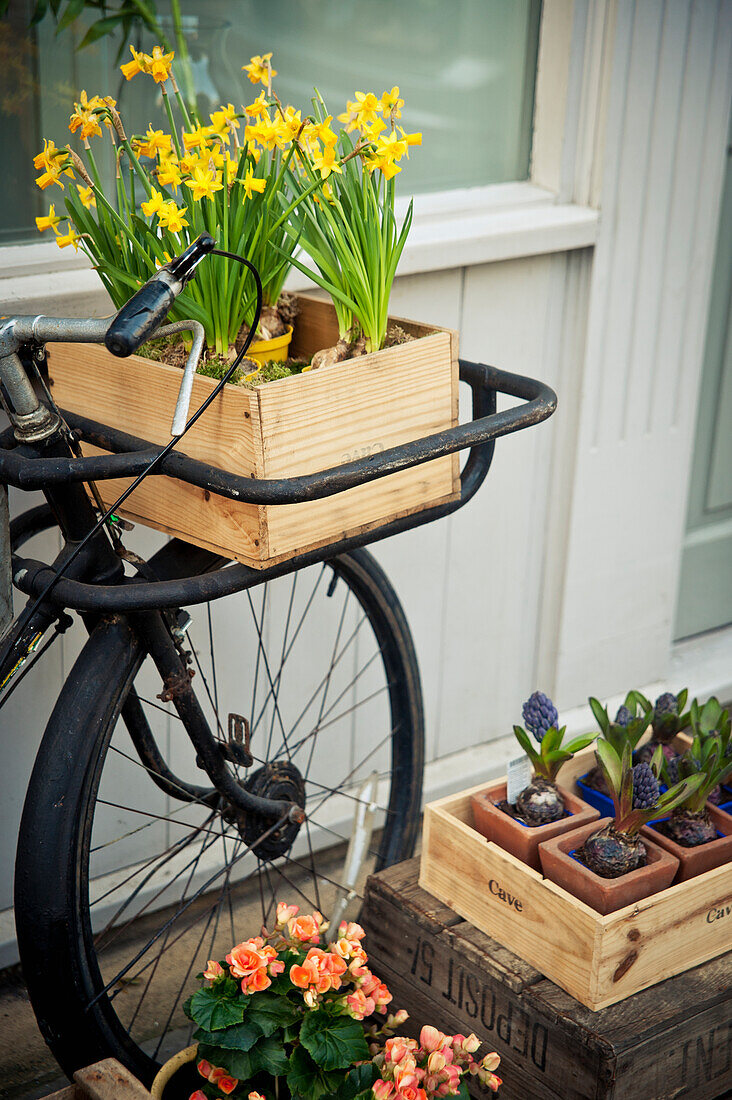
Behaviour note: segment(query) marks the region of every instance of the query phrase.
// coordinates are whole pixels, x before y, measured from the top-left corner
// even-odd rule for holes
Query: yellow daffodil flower
[[[196,202],[204,197],[213,198],[215,192],[222,189],[223,185],[217,178],[213,170],[197,167],[193,169],[192,178],[185,181],[185,185],[191,189],[193,193],[192,197]]]
[[[228,144],[230,141],[230,133],[232,129],[239,129],[240,123],[236,116],[236,112],[233,104],[228,104],[226,107],[222,106],[219,110],[210,114],[211,126],[211,132],[217,135]]]
[[[141,208],[146,217],[151,217],[162,209],[166,203],[161,192],[153,188],[151,198],[147,201],[141,203]]]
[[[157,171],[157,177],[158,181],[161,185],[171,187],[176,193],[182,179],[180,170],[176,162],[172,160],[167,160],[161,164]]]
[[[212,127],[199,124],[192,132],[183,132],[183,139],[186,150],[198,147],[204,148],[207,144],[209,138],[213,131]]]
[[[396,132],[391,132],[385,137],[380,137],[377,143],[375,152],[377,157],[387,159],[399,161],[407,152],[407,144],[406,140],[398,138]]]
[[[355,111],[358,118],[358,125],[363,126],[372,123],[376,120],[377,116],[381,109],[381,105],[374,93],[363,93],[356,91],[355,93],[357,104]]]
[[[383,119],[377,118],[374,122],[363,127],[363,133],[366,138],[371,141],[377,141],[382,132],[386,129],[386,124]]]
[[[300,131],[302,126],[301,112],[294,109],[294,107],[288,105],[284,111],[283,129],[287,136],[287,140],[291,141],[295,139]]]
[[[271,67],[272,51],[263,55],[256,55],[251,58],[249,65],[242,67],[242,71],[246,72],[249,80],[252,84],[262,83],[266,85],[270,82],[270,75],[273,79],[277,74],[277,70]]]
[[[398,127],[399,130],[402,136],[402,140],[405,141],[407,146],[420,146],[422,143],[422,132],[407,133],[402,127]],[[408,151],[406,155],[408,156]]]
[[[347,111],[337,116],[339,121],[343,123],[346,127],[348,134],[357,128],[359,124],[358,113],[358,101],[347,101]]]
[[[78,243],[81,238],[72,227],[65,235],[57,234],[56,237],[56,242],[59,248],[64,248],[69,245],[73,245],[75,251],[78,252]]]
[[[82,203],[88,210],[96,206],[96,198],[92,186],[84,187],[77,185],[77,190]]]
[[[325,145],[334,145],[337,141],[337,136],[329,125],[333,118],[333,115],[328,115],[323,121],[312,126],[312,134]]]
[[[380,101],[382,113],[386,116],[391,115],[392,119],[397,119],[401,117],[401,109],[404,105],[404,100],[400,98],[400,90],[398,86],[393,86],[390,92],[386,91],[383,93]]]
[[[154,130],[150,124],[145,136],[146,140],[137,142],[137,149],[140,155],[145,157],[154,158],[160,152],[169,152],[172,148],[172,139],[170,135],[166,134],[161,130]]]
[[[336,158],[337,154],[334,145],[328,145],[324,147],[322,154],[317,154],[313,156],[313,167],[320,172],[321,179],[326,179],[333,172],[342,174],[343,170]]]
[[[164,54],[161,46],[154,46],[149,67],[149,73],[158,84],[163,84],[170,76],[174,52]]]
[[[80,138],[85,139],[92,135],[101,136],[101,128],[98,118],[94,111],[103,106],[102,100],[97,96],[93,96],[91,100],[87,100],[87,92],[82,90],[79,101],[74,104],[74,111],[70,117],[69,130],[73,133],[80,129]]]
[[[119,67],[128,82],[139,73],[149,73],[152,62],[152,57],[144,53],[136,51],[131,44],[129,47],[133,56],[133,60]]]
[[[249,167],[243,179],[240,180],[245,192],[243,202],[252,197],[252,192],[263,193],[266,188],[266,180],[255,177],[253,169]]]
[[[52,203],[49,208],[49,212],[47,216],[39,217],[35,219],[38,230],[42,232],[49,228],[53,229],[54,233],[58,235],[57,227],[62,221],[67,220],[62,216],[55,215],[55,207]]]
[[[252,104],[244,108],[245,112],[247,115],[255,118],[268,113],[268,105],[264,90],[263,90]]]
[[[162,228],[166,228],[175,233],[179,233],[184,227],[188,226],[188,222],[184,217],[188,207],[177,207],[174,201],[169,201],[162,206],[158,212],[158,220],[159,224]]]
[[[58,184],[63,191],[64,185],[60,177],[62,173],[73,178],[74,174],[68,163],[68,155],[67,150],[57,148],[52,140],[44,140],[44,150],[35,156],[33,162],[36,169],[44,168],[43,174],[36,178],[36,183],[42,190],[54,183]]]

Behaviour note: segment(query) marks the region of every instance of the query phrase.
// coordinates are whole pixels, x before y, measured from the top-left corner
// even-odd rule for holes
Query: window
[[[280,97],[307,111],[313,83],[336,115],[356,89],[380,92],[398,82],[406,105],[403,121],[407,130],[422,130],[425,144],[415,151],[400,180],[402,194],[484,185],[528,178],[536,60],[541,6],[539,0],[398,0],[291,0],[183,0],[184,23],[201,110],[208,111],[223,102],[248,103],[258,94],[240,70],[251,55],[273,50]],[[0,195],[0,244],[36,239],[34,218],[62,196],[55,186],[42,194],[35,185],[32,159],[46,137],[65,144],[71,103],[80,91],[114,95],[131,132],[142,132],[150,121],[163,126],[159,94],[150,81],[139,77],[127,84],[115,61],[120,39],[103,38],[81,51],[75,49],[98,10],[57,36],[52,17],[28,31],[32,0],[19,0],[0,28],[0,139],[5,153]],[[159,0],[161,19],[172,38],[168,5]],[[153,42],[145,35],[138,44],[147,50]]]

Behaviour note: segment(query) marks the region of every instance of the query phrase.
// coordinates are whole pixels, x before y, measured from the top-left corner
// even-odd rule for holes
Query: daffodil
[[[401,109],[404,105],[404,100],[400,98],[400,90],[398,86],[393,86],[390,92],[386,91],[383,93],[380,101],[381,109],[385,116],[391,115],[392,119],[397,119],[401,117]]]
[[[422,142],[422,132],[407,133],[402,127],[398,128],[402,136],[402,140],[405,141],[408,147],[415,146],[421,146]],[[408,156],[408,151],[406,155]]]
[[[323,145],[334,145],[337,141],[337,136],[329,125],[333,118],[332,114],[323,118],[323,121],[312,126],[312,135],[316,137]]]
[[[186,151],[198,147],[204,148],[207,144],[212,131],[212,127],[199,124],[190,132],[183,132],[183,140]]]
[[[158,212],[158,221],[160,226],[173,232],[178,233],[189,224],[184,216],[188,207],[179,207],[171,200],[163,205]]]
[[[73,133],[80,129],[80,138],[85,139],[92,135],[101,136],[101,128],[98,117],[94,112],[102,106],[102,101],[97,95],[88,100],[86,91],[82,90],[79,101],[74,104],[74,111],[70,117],[69,130]]]
[[[150,60],[148,72],[152,76],[156,83],[163,84],[170,77],[174,52],[164,54],[161,46],[158,45],[153,48],[152,56]]]
[[[204,197],[213,198],[215,192],[221,190],[223,186],[221,182],[217,180],[215,173],[212,169],[205,169],[197,167],[193,169],[192,178],[185,181],[185,185],[190,188],[193,193],[192,197],[195,201],[199,201]]]
[[[171,187],[175,192],[181,183],[182,177],[178,164],[172,158],[163,162],[157,170],[157,177],[158,181],[161,185]]]
[[[245,190],[244,202],[251,197],[253,192],[262,193],[266,190],[266,180],[259,178],[254,175],[253,169],[249,167],[243,179],[239,180]]]
[[[165,200],[161,192],[153,188],[150,199],[146,202],[141,202],[141,208],[146,217],[151,217],[162,209],[165,204]]]
[[[172,147],[172,139],[170,135],[165,133],[161,130],[154,130],[150,124],[145,136],[145,140],[137,143],[137,148],[140,155],[151,158],[162,152],[166,153],[170,151]]]
[[[249,80],[252,84],[262,83],[266,85],[270,84],[270,79],[277,75],[277,70],[271,67],[272,51],[263,55],[256,55],[251,58],[249,65],[242,67],[242,71],[246,72]]]
[[[149,68],[152,63],[152,57],[144,53],[136,51],[132,45],[129,46],[130,50],[133,56],[133,60],[119,67],[128,82],[139,73],[149,73]]]
[[[358,101],[347,101],[347,111],[337,116],[339,121],[343,123],[346,127],[346,131],[349,133],[358,128],[359,123],[358,108],[359,106]]]
[[[258,117],[263,114],[267,114],[269,106],[266,99],[264,89],[252,104],[244,108],[246,115],[253,117]]]
[[[344,171],[337,160],[336,146],[328,145],[323,148],[322,153],[313,155],[313,167],[320,173],[321,179],[326,179],[333,172],[340,174]]]
[[[77,185],[77,190],[81,201],[85,208],[90,209],[96,206],[96,199],[93,188],[92,186],[84,187]]]
[[[56,242],[59,248],[64,248],[69,245],[73,245],[75,251],[78,252],[78,243],[81,239],[81,238],[72,227],[65,235],[57,234],[56,237]]]
[[[62,216],[55,215],[55,207],[52,203],[49,208],[49,212],[47,216],[37,217],[35,219],[38,230],[42,232],[50,228],[58,235],[57,227],[62,221],[67,220]]]
[[[52,183],[56,183],[64,190],[64,185],[60,178],[60,174],[65,174],[73,178],[74,173],[68,163],[68,150],[57,148],[52,140],[44,140],[44,150],[36,155],[33,162],[36,169],[44,168],[44,173],[36,179],[36,183],[43,190]]]
[[[381,105],[374,93],[363,93],[356,91],[355,95],[357,103],[355,110],[358,120],[360,126],[367,125],[375,121],[381,109]]]
[[[230,141],[230,134],[232,130],[240,128],[240,123],[236,116],[236,112],[234,106],[230,103],[226,107],[222,106],[219,110],[210,114],[211,124],[211,132],[217,135],[228,144]]]
[[[375,142],[386,128],[386,124],[382,118],[376,118],[373,123],[365,125],[362,130],[364,136],[367,140]]]
[[[407,144],[406,140],[398,138],[396,133],[392,131],[386,137],[382,137],[377,141],[375,153],[377,157],[380,158],[399,161],[407,152]]]

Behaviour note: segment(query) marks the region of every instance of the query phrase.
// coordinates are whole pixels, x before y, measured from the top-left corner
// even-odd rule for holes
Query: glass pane
[[[274,85],[281,98],[306,111],[315,84],[336,116],[356,90],[380,93],[398,82],[406,104],[402,120],[407,131],[423,131],[423,147],[414,149],[398,183],[401,195],[525,179],[528,174],[540,6],[539,0],[459,0],[449,5],[442,0],[327,0],[183,0],[183,17],[200,111],[207,112],[222,103],[250,104],[258,93],[240,69],[252,55],[272,51],[278,75]],[[126,40],[106,36],[80,52],[77,48],[95,15],[86,15],[57,37],[52,17],[28,32],[29,0],[20,0],[0,27],[0,141],[7,155],[0,190],[0,243],[35,238],[34,216],[62,198],[55,185],[42,194],[33,182],[32,158],[47,137],[65,145],[71,102],[81,90],[116,97],[129,131],[142,132],[150,122],[164,127],[160,94],[149,78],[138,77],[127,83],[119,72],[118,49],[129,58]],[[157,4],[166,33],[173,38],[169,2]],[[137,48],[149,49],[154,41],[147,33],[132,32]]]

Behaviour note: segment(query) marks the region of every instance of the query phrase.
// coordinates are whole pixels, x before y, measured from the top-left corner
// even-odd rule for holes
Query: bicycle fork
[[[228,765],[234,762],[248,767],[254,762],[246,747],[233,737],[227,744],[215,738],[191,685],[193,671],[189,666],[190,655],[183,650],[182,635],[176,640],[162,612],[148,612],[129,615],[129,622],[155,664],[163,682],[161,701],[172,702],[196,751],[198,766],[205,771],[219,795],[233,810],[237,818],[240,814],[261,816],[278,823],[299,826],[305,821],[305,811],[297,802],[264,797],[254,793],[234,777]],[[180,799],[183,790],[193,799],[210,803],[212,794],[183,783],[170,773],[158,750],[141,707],[135,696],[131,696],[122,713],[142,761],[160,780],[158,785]]]

